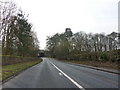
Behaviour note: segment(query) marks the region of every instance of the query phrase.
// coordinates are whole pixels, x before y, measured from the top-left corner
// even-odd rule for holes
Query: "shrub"
[[[0,56],[1,57],[2,57],[2,65],[7,65],[19,63],[24,62],[30,61],[37,60],[37,56],[36,58],[31,57],[27,57],[15,56],[4,55],[2,56]]]

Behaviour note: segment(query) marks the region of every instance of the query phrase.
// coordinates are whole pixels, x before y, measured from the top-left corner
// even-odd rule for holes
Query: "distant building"
[[[39,57],[45,57],[45,51],[44,50],[40,50],[38,56]]]

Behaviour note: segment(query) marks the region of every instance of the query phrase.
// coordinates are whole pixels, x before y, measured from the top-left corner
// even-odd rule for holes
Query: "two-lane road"
[[[43,61],[41,63],[34,66],[26,70],[17,76],[5,83],[4,83],[2,87],[5,88],[83,88],[81,89],[90,88],[118,88],[118,75],[116,74],[105,72],[88,68],[82,67],[72,64],[70,64],[54,60],[46,58],[43,58]]]

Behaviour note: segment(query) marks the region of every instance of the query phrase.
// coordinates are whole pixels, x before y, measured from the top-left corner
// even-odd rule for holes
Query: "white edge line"
[[[74,84],[79,88],[83,90],[86,90],[84,88],[71,78],[61,70],[55,65],[52,63],[51,64],[59,71],[67,78]]]

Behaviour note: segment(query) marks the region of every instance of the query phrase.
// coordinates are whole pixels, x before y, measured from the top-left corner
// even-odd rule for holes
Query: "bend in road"
[[[88,88],[118,88],[118,75],[116,74],[105,72],[88,68],[82,67],[75,65],[62,62],[55,60],[54,60],[47,58],[43,58],[43,61],[40,63],[26,70],[22,73],[5,83],[3,84],[3,88],[83,88],[81,89]]]

